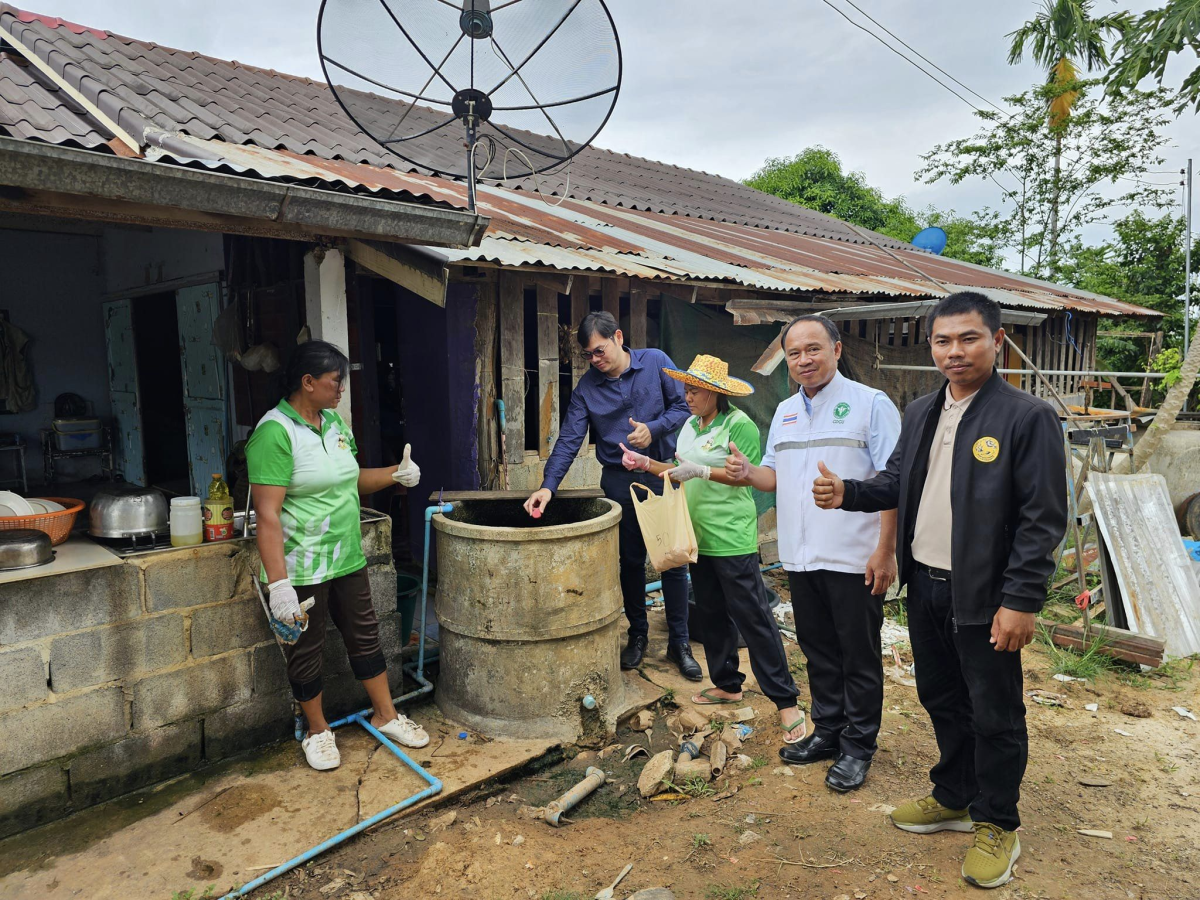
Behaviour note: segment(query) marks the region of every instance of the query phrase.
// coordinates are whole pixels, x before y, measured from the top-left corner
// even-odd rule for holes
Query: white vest
[[[786,571],[826,570],[847,573],[865,573],[867,561],[878,545],[881,514],[819,509],[815,504],[811,487],[819,475],[818,462],[823,461],[828,469],[844,479],[867,480],[876,474],[869,447],[872,408],[880,391],[850,380],[839,374],[811,400],[812,416],[806,410],[802,389],[778,406],[771,425],[764,462],[777,472],[777,511],[779,556]]]

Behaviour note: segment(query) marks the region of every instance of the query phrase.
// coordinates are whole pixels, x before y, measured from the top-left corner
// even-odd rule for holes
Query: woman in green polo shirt
[[[361,470],[356,459],[357,449],[351,430],[336,411],[349,369],[348,359],[337,347],[322,341],[309,341],[295,348],[286,373],[286,398],[260,420],[245,448],[257,519],[257,542],[272,615],[284,624],[307,623],[297,643],[286,647],[287,671],[293,694],[307,717],[308,732],[302,744],[309,765],[318,770],[337,768],[341,759],[322,707],[322,667],[325,624],[328,615],[341,632],[355,676],[362,681],[373,707],[372,725],[400,744],[418,749],[430,741],[422,727],[398,712],[393,705],[362,546],[359,497],[394,485],[417,486],[420,473],[406,445],[401,465]]]
[[[733,483],[722,468],[733,444],[750,459],[761,458],[760,431],[747,414],[729,403],[729,396],[747,396],[755,390],[749,383],[728,375],[728,364],[714,356],[698,355],[687,370],[663,369],[667,375],[685,383],[685,399],[692,414],[678,433],[675,462],[658,462],[623,447],[625,468],[661,474],[669,472],[672,480],[683,484],[698,547],[698,560],[690,566],[691,580],[704,635],[703,643],[709,675],[715,687],[691,697],[697,706],[742,702],[744,674],[739,671],[738,632],[745,641],[752,670],[763,694],[777,705],[786,743],[793,743],[805,737],[805,716],[797,707],[797,689],[790,673],[780,634],[767,600],[759,566],[757,512],[750,487]]]

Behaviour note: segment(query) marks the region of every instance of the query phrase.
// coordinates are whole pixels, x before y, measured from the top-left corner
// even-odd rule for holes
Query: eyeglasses
[[[589,362],[595,359],[606,355],[606,351],[603,345],[602,345],[593,351],[584,350],[580,353],[584,359]],[[611,341],[605,343],[611,343]]]

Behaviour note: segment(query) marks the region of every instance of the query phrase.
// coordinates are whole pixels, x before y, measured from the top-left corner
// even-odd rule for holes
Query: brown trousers
[[[301,603],[310,598],[316,601],[308,612],[309,624],[296,643],[285,647],[288,677],[295,699],[299,701],[312,700],[322,692],[323,651],[327,616],[332,619],[345,643],[352,671],[358,680],[367,680],[385,672],[386,664],[379,638],[379,625],[373,606],[367,569],[363,567],[357,571],[316,585],[297,586],[296,590]]]

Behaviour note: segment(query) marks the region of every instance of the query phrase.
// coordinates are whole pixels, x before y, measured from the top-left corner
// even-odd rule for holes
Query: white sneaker
[[[402,714],[398,714],[397,718],[378,728],[381,733],[402,745],[411,748],[422,748],[429,744],[430,738],[422,727]]]
[[[313,769],[321,771],[335,769],[340,765],[340,756],[332,730],[327,730],[320,733],[311,735],[302,740],[302,746],[308,763]]]

